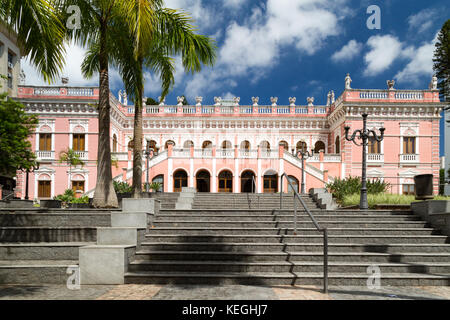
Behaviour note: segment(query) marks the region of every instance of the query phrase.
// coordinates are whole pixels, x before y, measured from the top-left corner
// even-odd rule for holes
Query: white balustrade
[[[370,162],[384,162],[384,154],[375,154],[369,153],[367,156],[367,161]]]
[[[173,157],[176,158],[190,158],[190,149],[174,149],[173,152]]]
[[[290,107],[288,106],[286,107],[278,107],[277,109],[277,113],[280,114],[290,114]]]
[[[295,113],[298,114],[308,114],[308,108],[300,107],[296,107],[295,109]]]
[[[118,161],[128,161],[128,152],[112,152],[111,154],[113,158],[117,160]]]
[[[86,151],[74,151],[75,154],[82,160],[88,160],[88,152]]]
[[[204,106],[206,107],[202,107],[202,114],[213,114],[215,111],[215,107],[209,106]]]
[[[252,114],[253,112],[253,107],[249,106],[241,106],[240,109],[240,113],[243,114]]]
[[[194,106],[186,106],[184,107],[183,108],[183,114],[195,114],[196,112],[196,107]]]
[[[234,158],[234,149],[220,149],[216,151],[219,158]]]
[[[93,96],[94,94],[94,90],[91,88],[68,88],[67,93],[68,96]]]
[[[419,155],[417,154],[401,154],[400,157],[400,162],[403,163],[418,163],[419,161]]]
[[[324,162],[341,162],[341,155],[337,154],[324,154]]]
[[[360,92],[360,98],[363,99],[388,99],[388,92],[378,91],[363,91],[365,92]]]
[[[157,106],[153,106],[151,107],[147,107],[146,109],[146,113],[149,114],[158,114],[159,112],[159,107]]]
[[[326,112],[326,108],[314,108],[314,114],[325,114]]]
[[[164,113],[171,114],[176,114],[177,112],[177,107],[175,106],[165,106],[164,109]]]
[[[234,112],[234,107],[226,106],[221,106],[220,109],[220,113],[223,114],[233,114]]]
[[[55,158],[55,152],[53,151],[36,151],[36,156],[37,160],[54,160]]]
[[[59,96],[60,94],[60,88],[58,87],[45,87],[41,88],[34,88],[34,95],[51,96]]]
[[[271,114],[272,112],[272,107],[259,107],[258,109],[258,113],[261,114]]]
[[[395,99],[402,100],[423,100],[423,93],[421,92],[396,92],[395,95]]]

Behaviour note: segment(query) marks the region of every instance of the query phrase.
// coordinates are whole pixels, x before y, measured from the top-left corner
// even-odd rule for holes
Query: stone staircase
[[[79,255],[79,247],[95,243],[97,227],[110,226],[111,222],[110,214],[111,210],[67,209],[53,209],[45,210],[37,208],[31,209],[0,209],[0,284],[65,284],[69,275],[65,274],[68,267],[78,265]]]
[[[292,196],[284,196],[284,210],[273,210],[279,208],[279,194],[260,194],[259,202],[256,194],[196,194],[191,210],[162,209],[155,219],[152,227],[142,240],[125,276],[125,283],[140,283],[163,284],[170,283],[191,284],[314,285],[322,286],[323,282],[323,237],[314,227],[309,217],[299,203],[298,218],[298,234],[293,236],[293,223]],[[450,285],[450,249],[449,238],[438,233],[410,211],[379,211],[339,210],[327,211],[316,208],[315,204],[307,195],[301,195],[322,227],[327,227],[329,235],[329,285],[366,286],[369,275],[367,271],[369,266],[377,265],[381,272],[381,285],[407,286],[420,285]]]

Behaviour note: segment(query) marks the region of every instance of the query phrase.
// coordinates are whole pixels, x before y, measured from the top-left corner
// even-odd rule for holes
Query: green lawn
[[[378,204],[408,204],[419,200],[415,200],[415,196],[411,196],[391,194],[381,193],[379,194],[368,194],[368,199],[369,207],[372,208]],[[355,194],[351,195],[345,196],[340,206],[348,206],[359,205],[360,201],[360,194]],[[433,200],[450,200],[450,197],[440,196],[436,196]]]

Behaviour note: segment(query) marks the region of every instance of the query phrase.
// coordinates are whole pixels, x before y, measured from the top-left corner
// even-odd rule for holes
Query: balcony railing
[[[370,162],[378,162],[383,163],[384,161],[384,154],[375,154],[369,153],[367,156],[367,161]]]
[[[234,158],[234,149],[219,149],[218,151],[217,149],[217,154],[218,158]]]
[[[86,151],[74,151],[75,154],[82,160],[88,160],[88,152]]]
[[[128,161],[128,152],[113,152],[111,153],[112,157],[118,161]]]
[[[401,154],[400,157],[400,162],[403,163],[420,163],[419,154]]]
[[[174,149],[173,152],[173,157],[176,158],[190,158],[190,149]]]
[[[240,150],[239,151],[239,157],[242,158],[246,159],[251,158],[257,158],[257,155],[258,151],[256,150],[248,150],[242,149]]]
[[[55,160],[55,152],[53,151],[36,151],[36,157],[38,161],[53,160]]]

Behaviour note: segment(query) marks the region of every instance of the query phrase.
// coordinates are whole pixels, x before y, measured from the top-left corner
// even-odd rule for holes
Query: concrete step
[[[65,285],[70,275],[66,274],[68,266],[74,266],[78,265],[78,260],[16,260],[12,261],[8,260],[0,260],[0,284],[24,284],[28,285],[41,284],[54,284]]]
[[[308,251],[323,252],[323,243],[241,243],[205,242],[150,242],[146,241],[141,243],[141,249],[144,251],[203,251],[226,252],[255,251],[263,251],[270,252],[274,251],[287,252]],[[434,253],[450,253],[450,244],[392,244],[388,245],[372,244],[333,243],[329,243],[328,248],[329,252],[368,252],[391,253],[417,253],[421,252]]]
[[[159,214],[180,214],[203,215],[257,215],[255,216],[264,215],[281,215],[286,214],[293,215],[294,211],[292,209],[288,210],[258,209],[235,209],[226,207],[227,209],[220,208],[206,209],[178,210],[161,210]],[[407,215],[414,216],[411,211],[401,211],[369,210],[365,212],[362,212],[358,210],[340,210],[334,211],[316,210],[310,210],[313,216],[324,214],[329,215],[344,216],[358,216],[365,215],[369,216],[374,215],[382,217],[390,216]],[[305,216],[307,214],[305,210],[298,210],[297,214],[300,215],[302,212]]]
[[[292,228],[294,225],[294,221],[217,221],[213,220],[209,221],[179,221],[157,220],[153,223],[155,228],[179,227],[188,228],[208,228],[212,227],[217,228]],[[394,221],[378,221],[374,222],[366,221],[319,221],[320,226],[323,228],[393,228],[416,228],[421,229],[428,226],[427,222],[417,221],[408,221],[404,222]],[[310,221],[297,221],[297,228],[312,228],[314,225],[310,218]]]
[[[260,243],[264,242],[269,243],[323,243],[323,234],[293,236],[295,235],[251,235],[247,234],[225,235],[194,235],[179,233],[181,234],[160,234],[150,233],[145,235],[145,241],[154,242],[199,242],[222,243]],[[379,244],[384,245],[408,243],[411,244],[446,244],[450,243],[449,237],[441,235],[329,235],[329,243],[371,244]]]
[[[243,221],[293,221],[295,215],[291,214],[273,215],[269,214],[253,215],[244,215],[222,214],[218,215],[204,214],[192,214],[165,213],[155,216],[155,222],[166,221]],[[315,218],[319,223],[323,221],[334,221],[351,222],[355,221],[374,222],[380,221],[383,222],[388,221],[393,222],[422,221],[419,216],[407,215],[380,216],[376,215],[333,215],[321,214],[319,215],[314,215]],[[311,221],[311,218],[305,213],[297,214],[297,221]]]
[[[148,230],[150,234],[173,234],[196,235],[240,235],[244,234],[263,235],[294,235],[294,229],[282,227],[278,228],[258,228],[254,227],[240,228],[236,227],[236,228],[229,227],[225,228],[215,227],[208,227],[207,229],[200,227],[159,227]],[[403,235],[439,235],[439,232],[432,228],[328,228],[328,234],[331,235]],[[320,234],[316,228],[297,228],[297,235],[315,235]]]
[[[18,227],[22,226],[27,227],[35,226],[48,227],[94,227],[92,226],[101,227],[111,227],[111,217],[110,213],[75,213],[69,212],[63,213],[60,212],[56,213],[0,213],[0,225],[3,227]]]
[[[215,284],[230,285],[234,284],[247,285],[308,285],[323,286],[323,273],[193,273],[183,272],[179,273],[137,272],[127,272],[125,275],[125,283],[130,284],[134,283],[147,284]],[[383,286],[446,286],[450,285],[450,274],[444,274],[434,275],[415,273],[398,273],[394,274],[383,274],[382,283]],[[329,276],[329,285],[334,286],[367,286],[368,273],[331,273]]]
[[[154,261],[159,260],[198,261],[207,261],[211,260],[228,261],[243,261],[247,262],[268,261],[307,261],[312,262],[323,261],[323,252],[259,252],[255,251],[239,252],[190,251],[145,251],[141,250],[136,252],[135,261],[142,260]],[[328,258],[330,262],[354,262],[387,263],[391,262],[402,263],[413,263],[436,262],[450,263],[450,253],[408,253],[396,254],[368,252],[330,252]]]
[[[96,233],[97,229],[94,227],[59,227],[61,228],[53,227],[0,227],[0,242],[43,242],[96,242]]]
[[[66,243],[62,242],[56,243],[0,243],[0,260],[74,260],[78,260],[79,256],[79,247],[89,245],[95,244],[95,242],[70,242]]]
[[[323,270],[323,262],[288,262],[284,261],[276,262],[256,262],[222,261],[134,261],[129,266],[129,272],[178,272],[225,273],[235,273],[239,272],[250,273],[287,273],[291,272],[298,273],[316,273],[320,274]],[[387,273],[421,273],[450,274],[450,263],[427,263],[421,264],[399,263],[380,263],[376,266],[380,268],[382,276]],[[328,267],[329,273],[366,273],[369,267],[374,265],[370,263],[354,262],[329,262]]]

